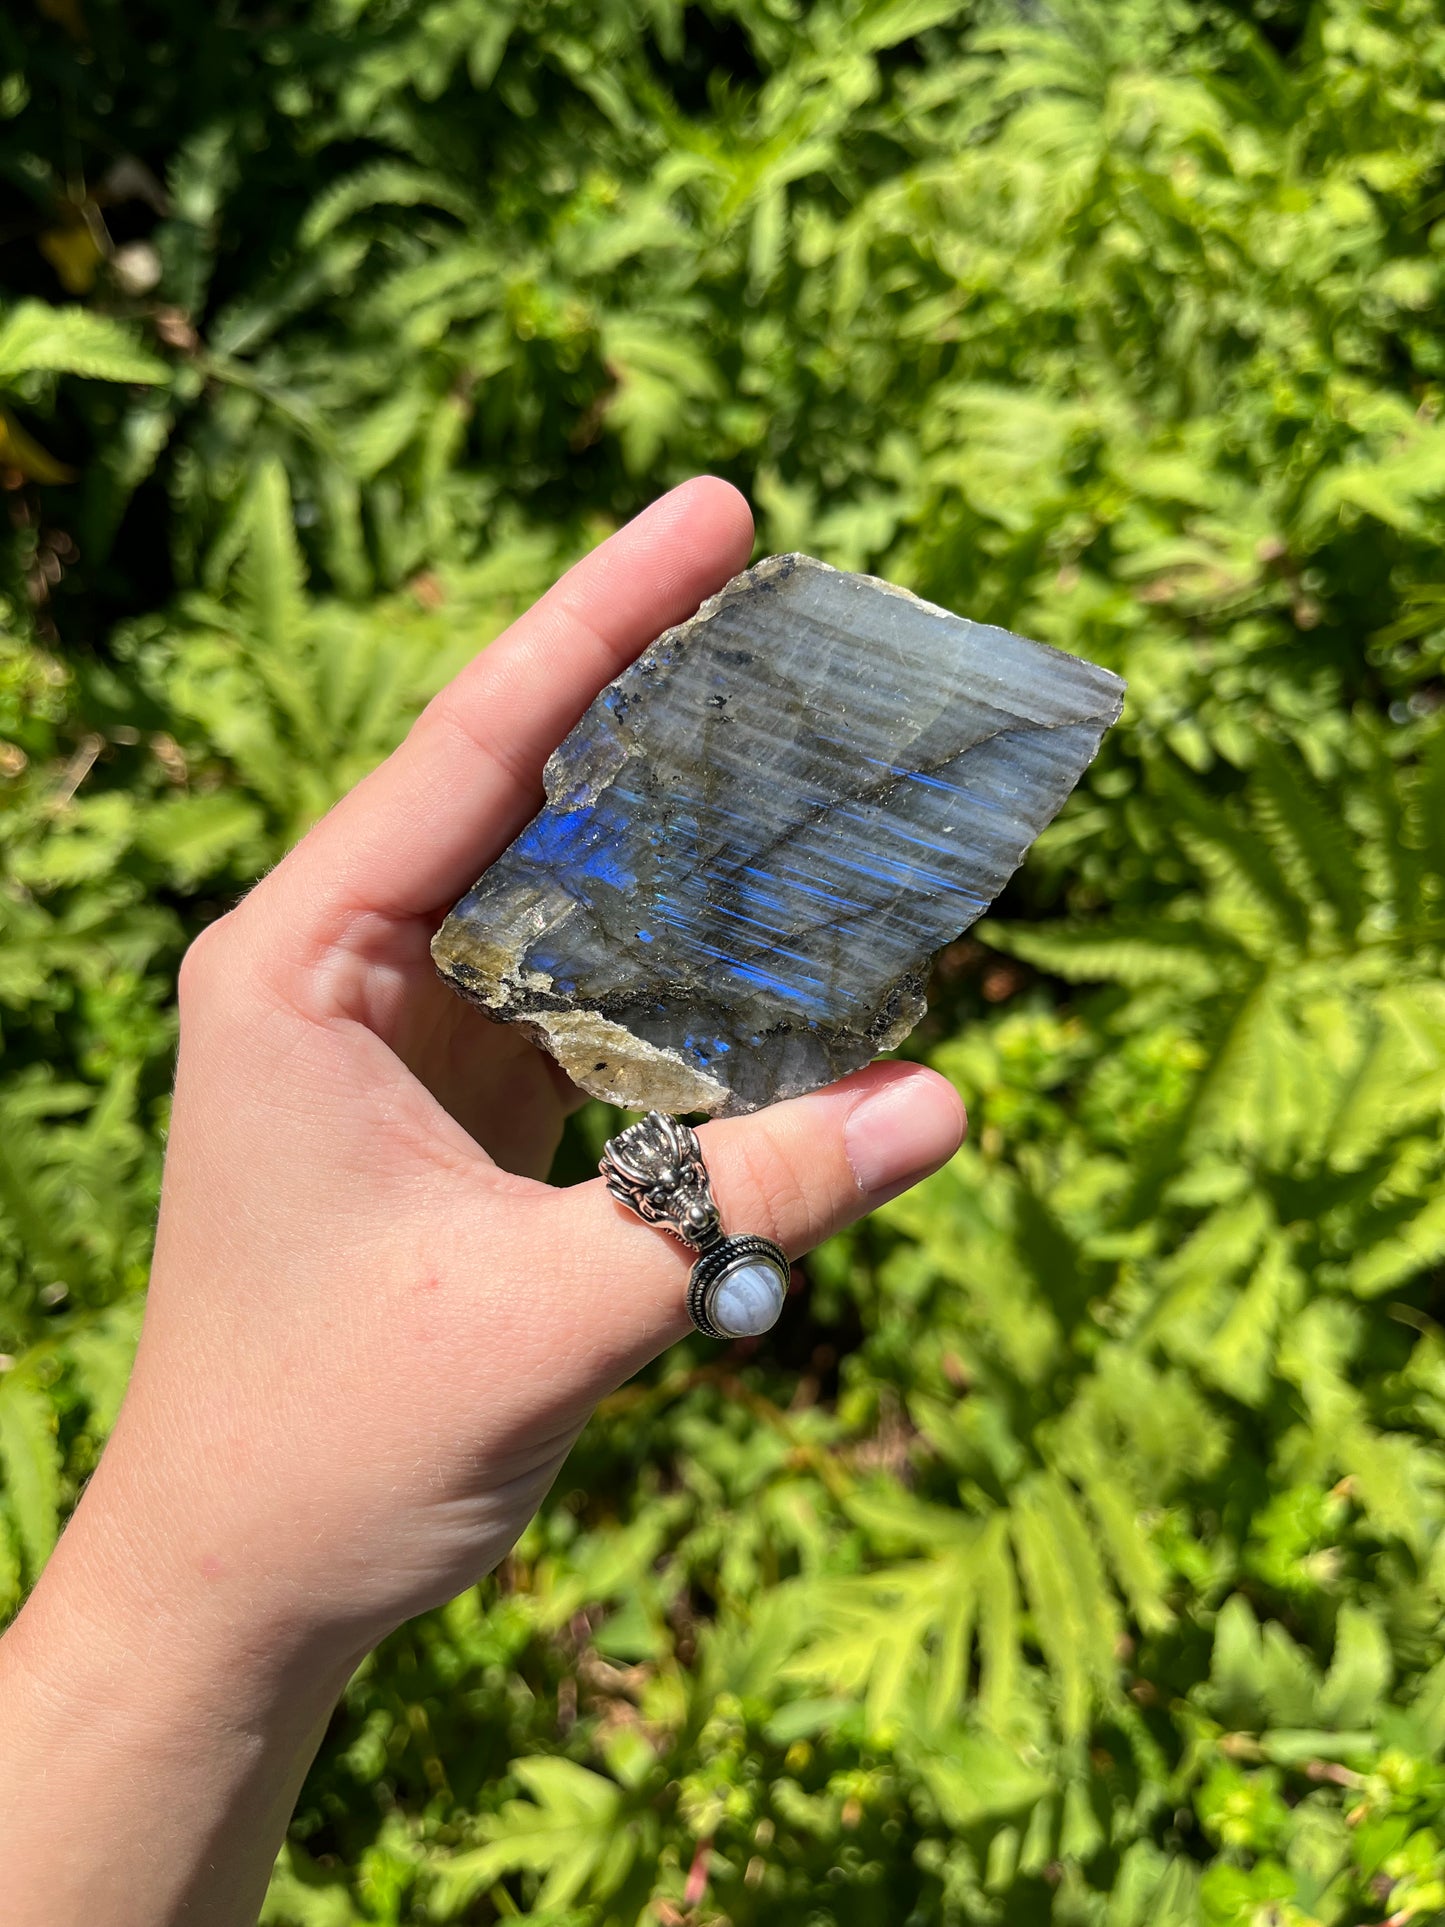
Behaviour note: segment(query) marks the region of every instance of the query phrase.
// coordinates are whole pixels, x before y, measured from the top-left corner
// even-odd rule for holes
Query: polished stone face
[[[786,1295],[786,1282],[774,1267],[761,1260],[737,1266],[723,1274],[712,1296],[708,1312],[719,1329],[735,1337],[759,1335],[771,1329],[781,1315]]]
[[[432,946],[443,976],[492,1015],[524,1024],[586,1091],[629,1108],[732,1115],[823,1085],[900,1043],[920,1017],[930,958],[980,916],[1066,799],[1122,708],[1123,683],[1106,671],[1018,636],[957,617],[877,580],[790,555],[771,558],[733,580],[691,620],[664,634],[596,700],[547,765],[545,808],[454,908]]]

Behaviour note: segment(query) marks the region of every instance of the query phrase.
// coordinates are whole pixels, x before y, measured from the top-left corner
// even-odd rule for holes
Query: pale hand
[[[559,1191],[542,1182],[575,1094],[548,1059],[464,1005],[435,978],[427,944],[447,907],[537,810],[543,761],[605,681],[747,561],[752,523],[736,491],[707,479],[679,488],[591,554],[432,702],[399,749],[188,953],[181,976],[181,1051],[153,1275],[136,1369],[111,1445],[35,1594],[0,1648],[0,1878],[9,1917],[30,1927],[253,1922],[296,1792],[331,1706],[359,1656],[400,1621],[460,1591],[502,1558],[531,1516],[597,1401],[685,1331],[686,1252],[621,1209],[598,1181]],[[702,1142],[728,1229],[763,1233],[796,1255],[947,1160],[962,1139],[963,1110],[950,1086],[926,1069],[892,1063],[746,1120],[703,1126]]]

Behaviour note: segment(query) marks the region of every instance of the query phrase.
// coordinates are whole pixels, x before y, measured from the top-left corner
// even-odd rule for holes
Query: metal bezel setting
[[[608,1140],[598,1166],[613,1197],[642,1221],[675,1237],[699,1254],[687,1283],[686,1310],[695,1328],[713,1339],[729,1341],[752,1335],[726,1330],[712,1315],[718,1290],[727,1275],[747,1263],[763,1262],[777,1270],[785,1294],[791,1278],[791,1264],[784,1250],[771,1239],[755,1234],[723,1235],[700,1142],[691,1128],[665,1113],[654,1111]]]
[[[746,1263],[761,1261],[770,1264],[778,1271],[785,1293],[791,1277],[791,1267],[785,1252],[773,1241],[756,1234],[739,1234],[722,1238],[703,1253],[692,1269],[687,1290],[686,1308],[693,1325],[705,1335],[718,1340],[731,1340],[745,1335],[725,1330],[711,1317],[711,1306],[717,1290],[726,1274]]]

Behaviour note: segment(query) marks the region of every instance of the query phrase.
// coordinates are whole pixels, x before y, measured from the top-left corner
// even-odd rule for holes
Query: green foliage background
[[[918,1048],[965,1091],[974,1135],[951,1169],[811,1260],[812,1296],[771,1347],[683,1345],[608,1403],[503,1573],[392,1638],[355,1679],[306,1787],[265,1918],[302,1927],[529,1918],[558,1927],[907,1923],[1396,1923],[1445,1919],[1445,624],[1445,336],[1445,19],[1432,0],[708,0],[228,0],[21,0],[0,19],[0,502],[0,1030],[0,1594],[12,1609],[39,1568],[117,1408],[147,1271],[182,945],[395,739],[424,696],[578,552],[672,480],[707,467],[737,479],[759,507],[761,550],[801,547],[1086,654],[1129,677],[1126,719],[993,918],[946,956]],[[580,1175],[612,1120],[587,1112],[563,1171]]]

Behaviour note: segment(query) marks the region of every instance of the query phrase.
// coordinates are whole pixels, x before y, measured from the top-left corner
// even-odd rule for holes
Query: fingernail
[[[848,1114],[844,1130],[844,1149],[860,1190],[867,1195],[894,1194],[932,1172],[949,1159],[960,1146],[966,1122],[959,1097],[941,1077],[925,1074],[900,1077],[863,1097]]]

